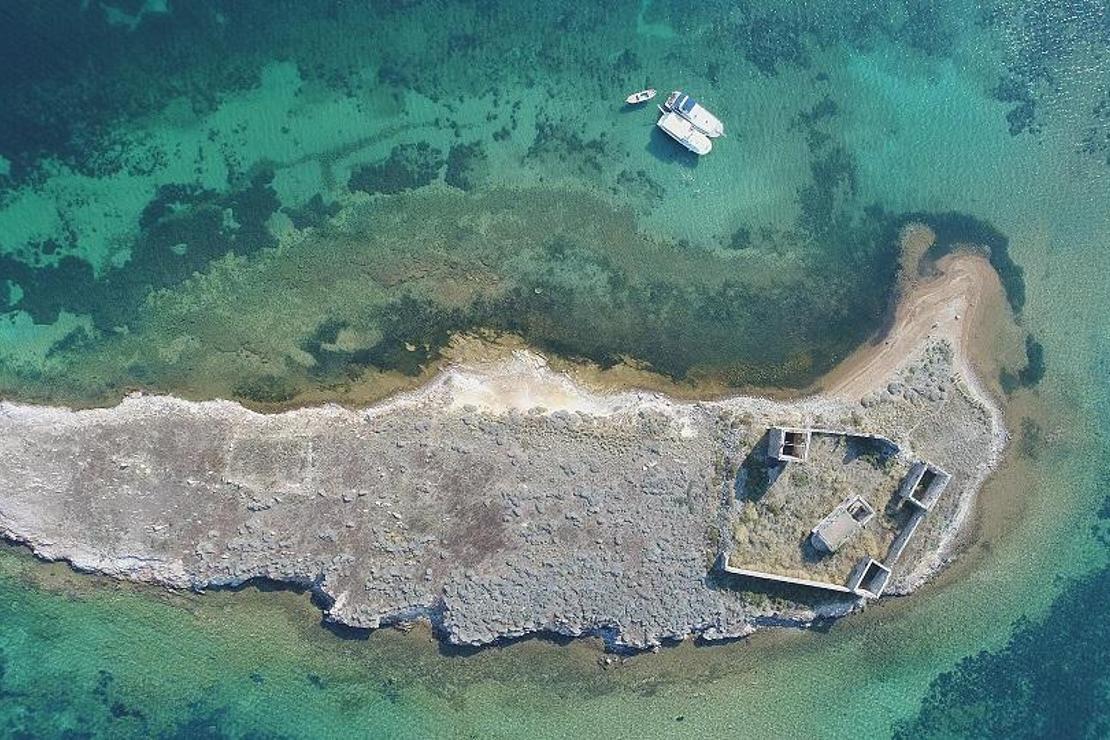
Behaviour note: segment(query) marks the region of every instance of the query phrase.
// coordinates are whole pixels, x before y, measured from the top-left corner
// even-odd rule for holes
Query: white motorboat
[[[694,127],[693,123],[673,112],[665,111],[661,108],[662,115],[657,122],[658,127],[689,150],[699,155],[704,155],[710,152],[712,148],[712,142],[703,132]]]
[[[674,112],[694,125],[699,131],[712,138],[724,136],[724,127],[722,122],[691,97],[680,91],[674,91],[669,96],[663,106],[667,111]]]
[[[650,88],[628,95],[625,102],[630,105],[637,105],[652,99],[657,95],[657,90]]]

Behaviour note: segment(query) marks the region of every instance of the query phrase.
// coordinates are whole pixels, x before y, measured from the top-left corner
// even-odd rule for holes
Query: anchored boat
[[[654,88],[650,88],[628,95],[625,102],[630,105],[636,105],[652,99],[656,96],[657,92]]]
[[[710,152],[712,148],[712,142],[703,132],[694,127],[693,123],[673,112],[664,111],[660,106],[662,115],[656,125],[674,139],[691,151],[699,155],[704,155]]]
[[[692,124],[696,128],[707,136],[713,138],[724,136],[724,127],[722,122],[702,106],[694,99],[681,91],[673,91],[663,105],[666,111],[675,113]]]

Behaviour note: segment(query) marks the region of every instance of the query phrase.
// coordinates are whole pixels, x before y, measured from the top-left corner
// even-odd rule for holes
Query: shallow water
[[[8,311],[0,325],[0,388],[4,397],[106,404],[134,386],[200,397],[234,396],[259,405],[370,398],[421,378],[453,331],[487,328],[515,332],[543,348],[608,364],[627,355],[681,381],[804,385],[880,325],[894,275],[893,231],[910,213],[930,221],[953,242],[991,240],[1024,329],[1043,346],[1046,370],[1006,399],[1015,445],[983,497],[976,541],[947,573],[914,597],[876,606],[823,632],[775,634],[713,648],[683,645],[603,670],[595,644],[528,641],[466,655],[445,655],[426,634],[334,635],[305,597],[278,591],[169,596],[71,574],[15,551],[0,551],[0,727],[7,733],[344,735],[359,727],[384,735],[675,735],[729,730],[759,736],[876,734],[1106,735],[1108,594],[1108,295],[1106,244],[1110,228],[1110,17],[1098,3],[814,3],[778,5],[645,1],[583,11],[575,4],[399,3],[368,9],[335,3],[119,3],[109,15],[65,2],[8,4],[0,52],[5,108],[0,115],[0,282],[8,285]],[[652,110],[622,110],[623,96],[646,85],[686,87],[725,121],[729,135],[696,162],[654,131]]]

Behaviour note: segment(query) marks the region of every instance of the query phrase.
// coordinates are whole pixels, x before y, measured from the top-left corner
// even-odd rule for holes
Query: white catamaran
[[[674,139],[691,151],[699,155],[704,155],[710,152],[712,148],[712,142],[705,134],[696,128],[691,122],[674,112],[665,111],[660,107],[662,115],[656,125]]]

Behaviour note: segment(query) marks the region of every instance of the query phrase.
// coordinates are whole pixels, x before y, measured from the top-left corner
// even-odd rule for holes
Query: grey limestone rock
[[[326,600],[329,620],[369,628],[427,617],[449,642],[477,644],[538,630],[604,636],[612,645],[643,648],[696,633],[712,638],[746,635],[766,621],[765,598],[713,579],[709,571],[720,546],[716,525],[733,502],[734,471],[766,425],[819,415],[843,419],[872,414],[855,404],[820,401],[790,405],[754,398],[690,405],[647,394],[606,397],[581,393],[574,408],[552,411],[487,408],[457,401],[447,380],[364,412],[329,406],[272,415],[256,414],[229,402],[194,403],[165,397],[130,397],[115,408],[83,411],[0,404],[0,534],[49,559],[65,559],[80,569],[174,587],[202,589],[260,578],[309,585]],[[777,610],[775,619],[801,624],[846,605],[796,603]],[[886,411],[865,423],[912,429],[898,415],[899,400],[875,406]],[[939,461],[959,473],[962,461],[938,445]]]

